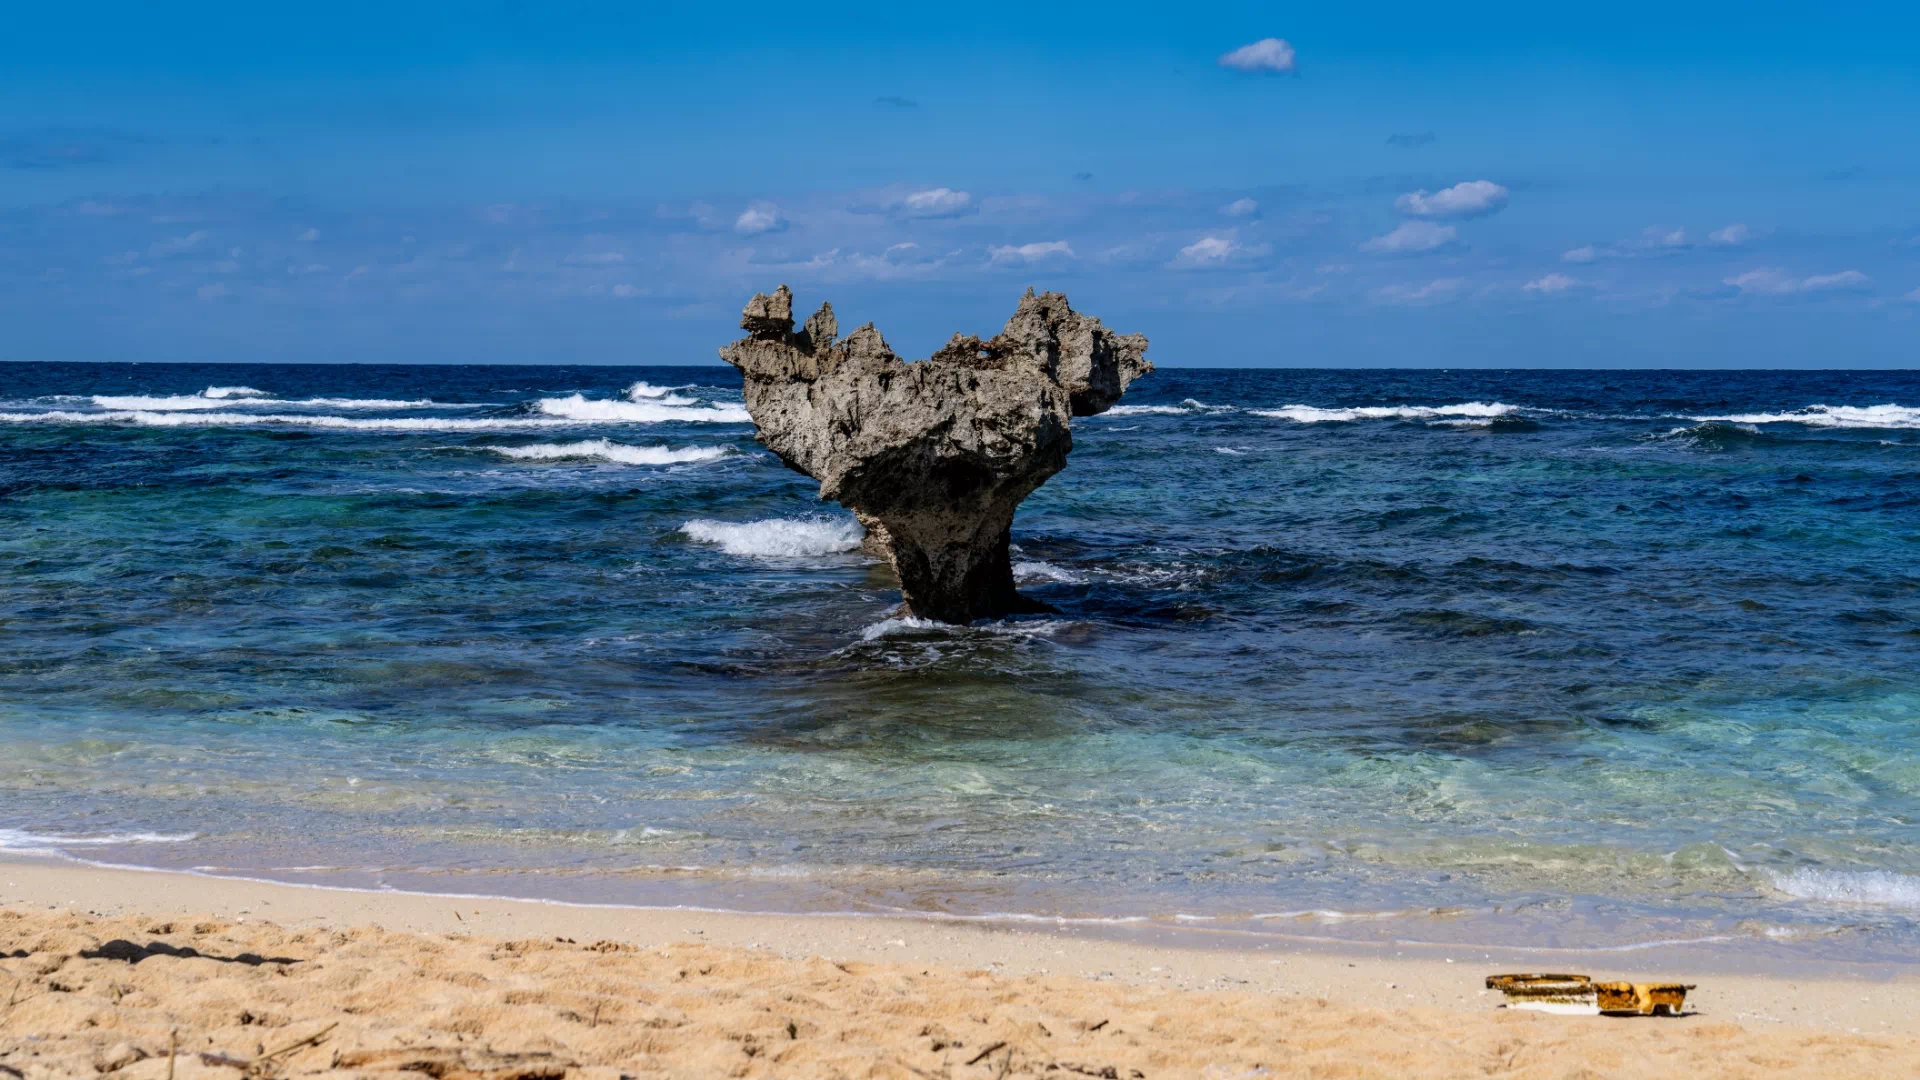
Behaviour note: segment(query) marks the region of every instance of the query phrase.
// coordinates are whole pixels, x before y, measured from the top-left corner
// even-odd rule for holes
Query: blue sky
[[[804,307],[831,298],[844,326],[873,319],[902,354],[922,356],[956,330],[990,333],[1028,284],[1060,290],[1119,329],[1150,334],[1160,364],[1914,367],[1920,347],[1920,18],[1909,6],[1784,4],[1446,5],[843,4],[822,15],[788,3],[653,7],[597,0],[499,3],[45,5],[9,13],[0,67],[0,359],[673,363],[710,361],[749,293],[787,281]]]

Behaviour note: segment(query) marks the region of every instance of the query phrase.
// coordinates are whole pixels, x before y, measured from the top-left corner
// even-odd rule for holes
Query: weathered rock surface
[[[1046,608],[1016,593],[1009,559],[1010,528],[1016,505],[1065,465],[1072,445],[1069,417],[1095,415],[1113,406],[1131,382],[1150,371],[1144,335],[1116,335],[1094,318],[1073,312],[1063,294],[1027,292],[1000,334],[987,341],[959,334],[928,359],[908,364],[895,355],[871,323],[840,339],[831,306],[825,304],[795,332],[791,292],[783,284],[771,295],[757,295],[746,305],[740,325],[749,333],[719,353],[743,373],[745,401],[764,443],[790,467],[820,481],[820,496],[852,509],[869,531],[869,545],[890,557],[911,613],[953,623]]]

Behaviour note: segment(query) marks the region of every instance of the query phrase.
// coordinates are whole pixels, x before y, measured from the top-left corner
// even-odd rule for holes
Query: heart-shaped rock
[[[1110,409],[1134,380],[1151,371],[1144,335],[1117,335],[1092,317],[1074,313],[1063,294],[1027,292],[1000,334],[987,341],[959,334],[927,360],[909,363],[897,357],[870,323],[839,340],[831,305],[824,305],[795,333],[790,290],[783,284],[771,295],[758,294],[745,306],[740,326],[749,333],[719,353],[744,374],[744,398],[762,441],[790,467],[820,481],[820,496],[852,509],[869,531],[868,546],[887,555],[896,570],[906,605],[917,616],[955,623],[1047,608],[1016,593],[1009,555],[1011,521],[1017,504],[1064,466],[1072,445],[1069,419]]]

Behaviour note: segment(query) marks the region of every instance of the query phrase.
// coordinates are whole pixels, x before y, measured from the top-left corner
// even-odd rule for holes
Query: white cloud
[[[974,212],[977,208],[970,193],[965,191],[957,191],[944,187],[939,187],[910,193],[901,200],[900,209],[905,216],[912,218],[930,219],[958,217]]]
[[[1736,246],[1741,245],[1748,241],[1752,235],[1750,228],[1742,223],[1734,223],[1709,234],[1709,238],[1713,243],[1725,246]]]
[[[1017,246],[994,246],[989,248],[990,260],[997,265],[1026,264],[1057,256],[1074,257],[1074,252],[1067,241],[1058,241],[1029,243]],[[896,245],[895,248],[905,248],[911,245]]]
[[[784,230],[788,223],[780,213],[777,207],[770,203],[755,203],[742,212],[734,222],[734,231],[743,235],[757,235]]]
[[[1684,227],[1649,226],[1635,239],[1603,247],[1590,244],[1564,252],[1561,259],[1568,262],[1589,263],[1602,259],[1631,259],[1666,256],[1690,250],[1693,246]],[[1734,229],[1744,230],[1738,235],[1745,239],[1744,226],[1731,226],[1712,235],[1717,237]]]
[[[1389,303],[1400,304],[1415,304],[1437,302],[1448,300],[1464,285],[1464,279],[1455,277],[1437,279],[1423,284],[1393,284],[1375,290],[1374,295],[1376,299]]]
[[[1234,217],[1247,217],[1258,213],[1259,207],[1258,202],[1250,198],[1243,197],[1229,204],[1222,208],[1222,213]]]
[[[197,230],[186,235],[156,242],[149,246],[149,254],[155,257],[163,257],[185,253],[198,247],[207,237],[207,231]]]
[[[200,286],[196,291],[198,298],[204,301],[210,301],[229,295],[229,288],[223,282]]]
[[[1240,47],[1221,56],[1217,61],[1220,66],[1248,72],[1261,72],[1289,73],[1295,69],[1295,50],[1286,40],[1275,38],[1266,38]]]
[[[1762,268],[1724,279],[1724,283],[1748,294],[1780,296],[1861,288],[1871,281],[1866,274],[1853,270],[1799,278],[1794,277],[1777,268]]]
[[[1555,272],[1524,284],[1523,289],[1544,294],[1554,294],[1566,291],[1580,284],[1578,280],[1567,275]]]
[[[1200,269],[1224,266],[1263,256],[1270,252],[1270,246],[1263,244],[1248,245],[1241,243],[1233,233],[1208,235],[1182,248],[1169,265],[1177,269]]]
[[[1511,194],[1507,188],[1487,180],[1465,181],[1429,194],[1425,189],[1400,196],[1395,203],[1396,209],[1409,216],[1427,218],[1472,218],[1494,213],[1505,207]]]
[[[310,227],[298,235],[297,239],[302,242],[311,242],[316,241],[320,235],[319,229]]]
[[[1368,240],[1359,246],[1362,251],[1383,254],[1415,254],[1436,250],[1454,242],[1457,230],[1452,226],[1444,226],[1425,221],[1411,221],[1403,224],[1391,232]]]
[[[1920,288],[1917,288],[1912,291],[1904,295],[1903,300],[1907,302],[1920,303]]]

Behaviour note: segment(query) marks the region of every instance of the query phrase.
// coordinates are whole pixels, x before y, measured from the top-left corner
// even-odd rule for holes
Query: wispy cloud
[[[1272,250],[1267,244],[1244,244],[1235,233],[1208,235],[1182,248],[1168,265],[1175,269],[1208,269],[1219,268],[1263,257]]]
[[[1259,213],[1259,204],[1255,199],[1243,197],[1228,204],[1222,208],[1222,213],[1232,217],[1250,217]]]
[[[882,215],[915,220],[953,219],[979,213],[979,203],[970,192],[941,186],[929,188],[911,188],[897,187],[859,197],[846,207],[851,213]]]
[[[1074,258],[1074,253],[1068,241],[1035,242],[1018,245],[994,246],[989,248],[990,261],[998,265],[1027,264],[1058,257]]]
[[[1554,272],[1528,282],[1523,286],[1523,290],[1548,295],[1564,292],[1579,285],[1580,281],[1570,276]]]
[[[1693,246],[1685,229],[1681,227],[1649,226],[1634,240],[1604,246],[1589,244],[1566,251],[1562,256],[1563,261],[1575,263],[1590,263],[1604,259],[1643,258],[1653,256],[1671,255],[1690,250]],[[1730,226],[1719,232],[1724,233],[1734,229],[1744,230],[1745,226]],[[1739,234],[1744,239],[1744,231]]]
[[[1223,67],[1248,72],[1288,73],[1295,70],[1295,50],[1286,40],[1275,38],[1265,38],[1237,48],[1219,57],[1218,64]]]
[[[194,250],[209,236],[205,230],[197,230],[185,235],[155,242],[149,248],[150,257],[161,258],[183,254]]]
[[[1453,243],[1456,237],[1455,227],[1424,221],[1409,221],[1389,233],[1369,239],[1360,245],[1360,250],[1377,254],[1400,255],[1427,253],[1441,249]]]
[[[1388,135],[1385,140],[1386,145],[1406,149],[1420,148],[1436,141],[1436,134],[1430,130],[1416,133],[1396,133]]]
[[[1423,284],[1409,283],[1395,283],[1373,290],[1374,299],[1391,304],[1413,305],[1446,301],[1456,295],[1465,282],[1459,277],[1438,278]]]
[[[1396,209],[1404,215],[1425,218],[1457,218],[1464,219],[1485,216],[1497,212],[1506,206],[1510,195],[1509,189],[1487,180],[1466,181],[1431,193],[1424,189],[1402,195],[1395,202]]]
[[[1870,283],[1870,278],[1865,274],[1855,270],[1804,277],[1795,277],[1778,268],[1761,268],[1724,279],[1724,284],[1734,287],[1744,294],[1778,296],[1861,289]]]
[[[906,217],[923,219],[959,217],[976,211],[977,207],[970,192],[938,187],[909,193],[901,201],[901,209]]]
[[[1739,246],[1745,244],[1752,236],[1752,232],[1748,226],[1742,223],[1733,223],[1709,234],[1709,240],[1716,245],[1727,246]]]
[[[733,228],[736,233],[750,236],[782,231],[788,227],[788,223],[777,207],[771,203],[760,202],[751,205],[736,218]]]

